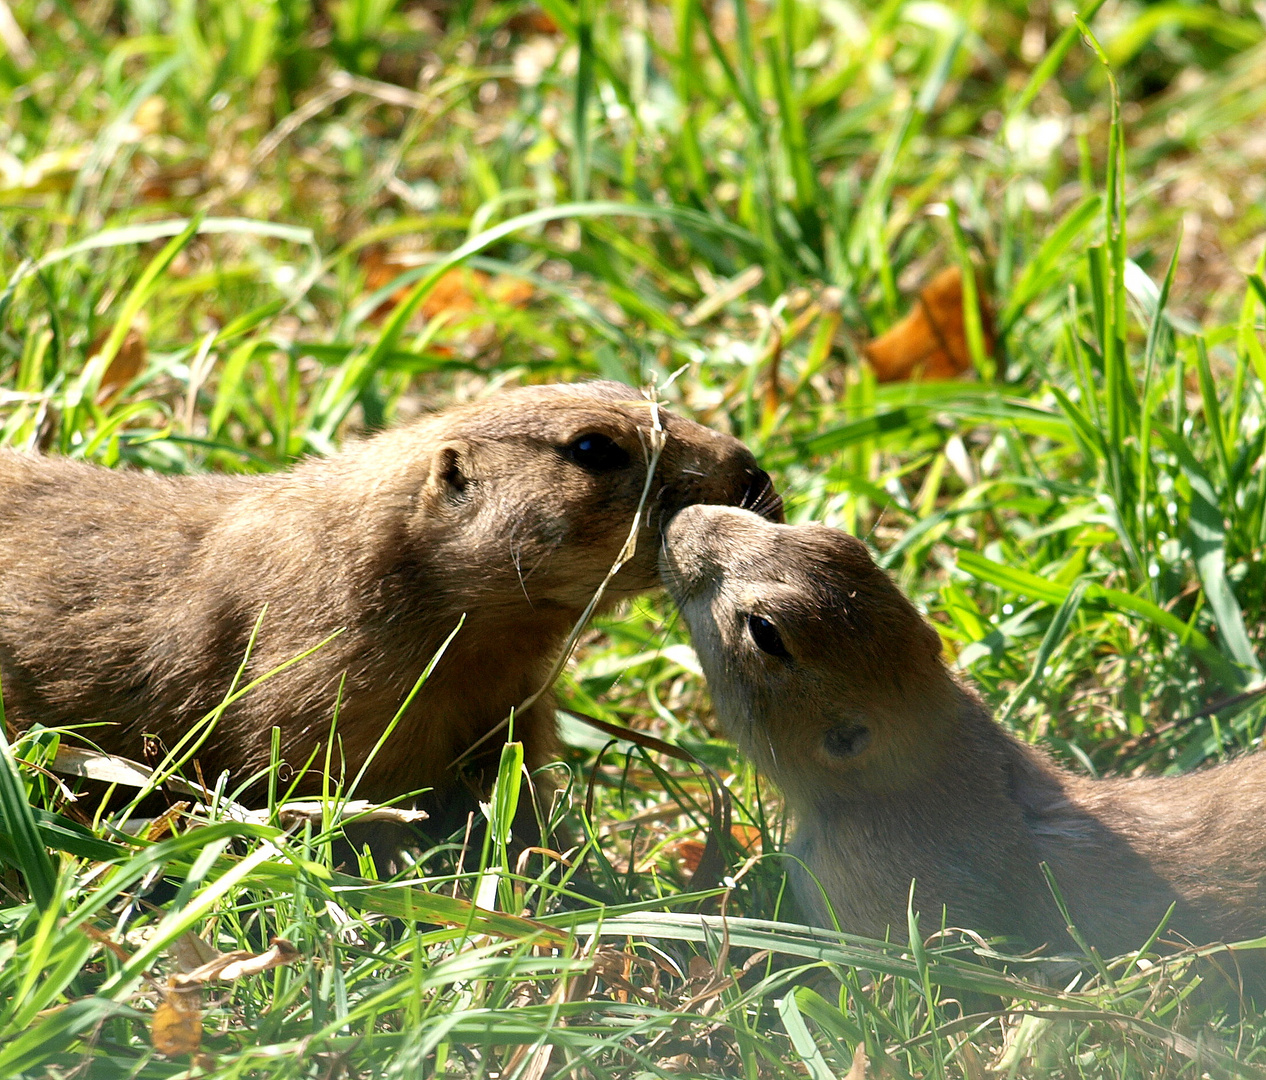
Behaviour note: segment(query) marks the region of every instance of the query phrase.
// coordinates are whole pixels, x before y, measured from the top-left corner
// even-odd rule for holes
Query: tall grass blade
[[[816,1080],[835,1080],[836,1075],[828,1063],[814,1040],[802,1015],[794,992],[788,992],[778,1003],[778,1012],[799,1060],[806,1068],[810,1076]]]
[[[43,841],[15,759],[5,733],[6,725],[2,696],[0,696],[0,838],[3,842],[0,851],[23,876],[37,909],[48,909],[53,903],[57,882],[56,870]]]

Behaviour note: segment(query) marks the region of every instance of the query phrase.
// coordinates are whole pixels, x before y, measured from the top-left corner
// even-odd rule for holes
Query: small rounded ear
[[[469,489],[472,482],[467,470],[468,447],[458,443],[446,443],[436,450],[433,459],[427,485],[436,495],[451,502],[465,501],[469,496]]]
[[[853,719],[845,719],[830,728],[823,735],[823,745],[827,752],[836,758],[846,758],[853,757],[862,752],[871,742],[872,732],[868,725]]]

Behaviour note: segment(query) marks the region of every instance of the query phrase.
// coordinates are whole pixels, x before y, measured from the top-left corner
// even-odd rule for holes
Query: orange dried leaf
[[[506,27],[516,34],[558,34],[558,25],[550,15],[535,6],[517,13],[507,20]]]
[[[174,823],[191,808],[191,804],[187,801],[178,801],[170,806],[157,818],[150,824],[146,831],[146,839],[151,842],[156,842],[162,839],[167,835],[174,832]]]
[[[914,379],[950,379],[971,370],[972,362],[964,324],[962,279],[959,267],[950,267],[937,274],[922,290],[915,305],[905,317],[864,348],[864,354],[874,369],[880,382]],[[991,314],[978,283],[979,307],[985,350],[991,357],[994,353],[995,342]]]
[[[406,268],[392,262],[389,255],[381,247],[372,246],[362,249],[358,261],[365,274],[365,288],[372,292],[386,285],[401,273]]]
[[[669,846],[669,850],[681,861],[682,867],[685,872],[692,875],[697,871],[703,857],[706,845],[704,841],[691,838],[687,838],[676,841]]]
[[[510,275],[489,276],[486,272],[460,265],[446,271],[423,300],[420,309],[423,316],[429,320],[441,317],[452,320],[475,312],[489,300],[516,307],[524,307],[532,298],[535,291],[532,285],[521,278]],[[359,261],[365,273],[365,288],[371,292],[382,288],[419,263],[417,254],[395,253],[371,246],[362,253]],[[415,283],[397,289],[372,314],[379,319],[405,299]]]
[[[531,283],[521,278],[504,275],[499,275],[493,279],[488,288],[488,294],[492,299],[504,304],[516,307],[522,307],[527,305],[533,297],[535,291]]]
[[[195,993],[167,992],[163,1001],[158,1005],[151,1022],[151,1040],[155,1050],[169,1057],[194,1053],[200,1046],[203,1032],[202,1017],[199,996]]]
[[[456,267],[445,272],[422,302],[421,311],[428,320],[442,315],[451,318],[473,311],[478,306],[473,292],[486,292],[490,278],[486,273],[465,267]]]
[[[121,962],[125,963],[131,959],[131,954],[106,934],[98,929],[89,925],[83,928],[86,935],[112,952]]]

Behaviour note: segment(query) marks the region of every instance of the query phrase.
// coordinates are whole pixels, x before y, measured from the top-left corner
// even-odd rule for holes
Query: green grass
[[[1067,4],[772,4],[400,3],[391,0],[7,1],[22,37],[0,50],[0,443],[167,472],[267,470],[498,382],[609,377],[661,383],[674,407],[745,439],[780,481],[792,520],[821,520],[861,534],[937,623],[949,650],[1019,734],[1096,773],[1180,772],[1259,744],[1266,712],[1257,696],[1266,592],[1266,426],[1263,422],[1266,30],[1252,4],[1108,3],[1083,9],[1087,37]],[[665,602],[649,597],[591,633],[561,684],[566,704],[669,740],[727,779],[735,837],[717,834],[726,880],[700,908],[687,872],[715,815],[702,767],[568,723],[572,867],[615,901],[604,909],[569,887],[508,866],[503,842],[520,781],[508,753],[485,850],[436,856],[397,884],[333,871],[334,807],[298,830],[213,811],[206,826],[138,840],[43,771],[61,736],[10,731],[0,787],[0,1077],[240,1077],[843,1076],[863,1043],[876,1076],[1152,1076],[1257,1075],[1266,1028],[1193,961],[1116,964],[1046,987],[968,943],[911,949],[782,929],[785,827],[776,797],[715,733],[705,691]],[[1005,364],[977,355],[984,379],[876,386],[859,349],[903,315],[924,279],[946,265],[977,266],[996,313]],[[298,962],[204,989],[202,1059],[155,1054],[149,1033],[181,936],[193,931],[223,951],[292,941]],[[442,267],[461,257],[492,276],[473,313],[433,302]],[[762,280],[726,304],[699,304],[753,265]],[[531,285],[526,307],[506,299],[501,278]]]

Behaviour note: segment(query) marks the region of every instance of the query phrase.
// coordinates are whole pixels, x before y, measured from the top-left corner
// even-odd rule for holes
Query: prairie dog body
[[[267,608],[242,684],[305,652],[339,629],[342,633],[319,651],[262,684],[228,709],[198,756],[208,782],[226,768],[237,783],[268,764],[272,726],[281,728],[282,758],[297,769],[328,736],[339,683],[344,680],[337,731],[350,780],[440,645],[464,617],[462,628],[363,781],[358,795],[382,800],[424,786],[442,789],[454,781],[450,764],[541,687],[568,632],[625,544],[645,482],[653,409],[629,386],[598,383],[516,389],[435,414],[283,473],[244,477],[164,477],[0,451],[0,670],[8,713],[16,722],[60,725],[105,721],[86,735],[108,751],[138,757],[146,732],[173,746],[195,721],[222,701],[245,654],[254,623]],[[635,557],[611,582],[610,602],[656,586],[656,543],[663,520],[691,502],[760,500],[778,512],[768,479],[739,441],[659,410],[666,441],[652,484]],[[547,693],[514,721],[531,766],[547,761],[555,746],[552,700]],[[495,762],[501,738],[482,748]]]
[[[854,537],[820,526],[784,527],[732,508],[698,506],[682,510],[666,528],[660,570],[691,631],[720,719],[744,751],[780,786],[799,825],[794,848],[822,886],[801,872],[795,883],[801,903],[818,922],[829,926],[828,901],[843,930],[872,937],[904,936],[910,880],[925,933],[946,923],[1065,952],[1073,946],[1038,864],[1048,862],[1075,925],[1107,955],[1140,947],[1175,903],[1168,932],[1198,943],[1249,938],[1266,931],[1266,755],[1254,755],[1181,777],[1097,780],[1075,775],[998,726],[977,694],[953,676],[942,661],[940,638]]]

